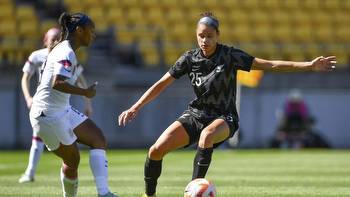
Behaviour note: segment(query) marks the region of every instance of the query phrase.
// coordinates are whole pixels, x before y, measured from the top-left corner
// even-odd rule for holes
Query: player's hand
[[[335,56],[331,56],[325,57],[321,56],[316,58],[310,63],[312,63],[312,67],[314,71],[331,71],[335,70],[337,62]]]
[[[119,126],[123,125],[124,126],[129,122],[135,118],[137,114],[138,110],[134,109],[135,108],[131,108],[127,110],[126,110],[120,114],[118,118],[118,122]]]
[[[32,105],[33,99],[32,97],[29,97],[25,99],[26,103],[28,109],[30,109]]]
[[[96,87],[98,83],[99,82],[95,82],[95,83],[86,89],[86,94],[84,95],[88,98],[91,98],[95,96],[96,94]]]

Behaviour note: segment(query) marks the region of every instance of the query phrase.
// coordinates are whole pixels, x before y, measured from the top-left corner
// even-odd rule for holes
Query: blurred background
[[[156,100],[144,107],[134,122],[125,127],[119,127],[116,120],[119,114],[135,102],[145,90],[163,75],[182,53],[196,47],[195,27],[201,12],[210,11],[220,20],[220,38],[222,43],[238,47],[254,56],[267,59],[278,59],[300,61],[308,61],[318,56],[336,55],[338,60],[337,71],[330,73],[262,73],[257,76],[244,76],[248,83],[243,78],[239,105],[241,117],[239,143],[227,143],[221,147],[237,146],[241,148],[266,148],[270,147],[291,148],[309,147],[303,142],[310,140],[304,134],[314,133],[325,141],[329,148],[350,148],[350,123],[347,119],[350,114],[350,0],[176,0],[4,0],[0,1],[0,149],[21,149],[30,147],[32,132],[26,107],[20,87],[23,66],[30,53],[42,47],[43,34],[50,28],[57,25],[57,19],[62,12],[85,12],[95,21],[97,37],[92,46],[77,51],[80,63],[84,66],[88,84],[99,81],[97,96],[93,100],[94,111],[92,118],[105,133],[110,148],[145,148],[154,142],[161,132],[183,112],[194,95],[188,79],[184,77],[169,88]],[[297,127],[283,125],[288,118],[285,106],[293,94],[292,90],[297,90],[300,97],[307,107],[308,118]],[[72,97],[72,105],[83,110],[83,100],[78,97]],[[285,137],[289,130],[293,130],[291,138]],[[34,93],[36,80],[33,76],[32,87]],[[276,139],[280,141],[278,145],[274,143]]]

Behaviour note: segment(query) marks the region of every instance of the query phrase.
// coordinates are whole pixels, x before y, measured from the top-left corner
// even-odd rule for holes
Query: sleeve
[[[24,65],[22,69],[22,71],[27,73],[31,76],[35,73],[36,69],[37,68],[35,64],[36,60],[36,56],[34,52],[28,57],[28,58]]]
[[[189,65],[187,59],[188,52],[186,52],[186,53],[182,55],[168,71],[171,76],[177,79],[178,79],[182,76],[188,72]]]
[[[54,69],[53,75],[60,75],[64,76],[68,78],[70,78],[72,77],[72,73],[73,67],[72,63],[68,58],[66,59],[58,60],[53,63]]]
[[[235,65],[235,66],[237,70],[250,71],[253,63],[254,57],[247,53],[239,49],[232,47],[230,51],[230,55],[232,62],[233,60],[232,64]]]
[[[53,63],[54,68],[53,75],[61,75],[66,77],[70,79],[71,78],[73,77],[74,67],[76,64],[77,63],[76,58],[74,52],[70,51],[66,52],[62,52],[58,53],[55,54],[57,55]]]

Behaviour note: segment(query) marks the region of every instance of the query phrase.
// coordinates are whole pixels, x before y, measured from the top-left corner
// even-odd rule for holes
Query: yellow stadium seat
[[[188,9],[192,9],[196,7],[197,7],[200,2],[199,0],[184,0],[183,2],[183,6]]]
[[[229,13],[229,19],[233,25],[233,28],[237,28],[241,26],[242,25],[249,25],[250,21],[249,22],[249,17],[248,13],[241,10],[237,10],[237,11]]]
[[[231,31],[232,31],[233,40],[235,40],[235,42],[243,43],[248,42],[253,42],[253,33],[254,29],[250,26],[246,24],[242,24],[240,25],[234,26]]]
[[[16,21],[12,20],[3,20],[5,21],[0,21],[0,36],[10,36],[17,35],[17,30]]]
[[[168,23],[165,19],[165,14],[162,9],[157,9],[150,12],[144,14],[146,15],[144,20],[147,20],[148,22],[151,26],[164,28],[167,24]]]
[[[64,0],[64,4],[67,6],[68,10],[68,12],[72,13],[81,12],[85,12],[86,4],[85,5],[84,1],[76,0]]]
[[[156,45],[151,43],[140,43],[139,48],[140,46],[140,51],[144,60],[144,62],[148,68],[149,67],[158,66],[160,63],[160,59],[159,52]]]
[[[332,21],[337,27],[348,26],[349,26],[350,22],[350,12],[348,11],[337,11],[339,12],[332,13]],[[349,9],[350,11],[350,8]]]
[[[160,9],[159,2],[158,0],[148,0],[146,1],[142,1],[138,3],[143,7],[146,8],[150,9],[149,10],[149,12],[155,11],[156,9]]]
[[[17,51],[17,50],[20,45],[19,38],[16,36],[4,36],[3,38],[2,36],[1,42],[1,46],[2,50],[6,52],[10,52]]]
[[[334,29],[333,31],[333,26],[330,24],[323,24],[325,25],[315,26],[312,32],[314,38],[317,43],[322,44],[330,44],[335,42],[335,37],[336,37]]]
[[[136,0],[118,0],[118,4],[117,6],[122,8],[123,9],[128,10],[126,9],[132,8],[136,8],[140,5],[140,1]]]
[[[137,26],[141,26],[149,24],[148,23],[148,21],[143,19],[145,18],[144,13],[140,8],[134,7],[136,8],[130,8],[127,13],[127,18],[130,24]]]
[[[122,9],[118,7],[112,7],[107,10],[106,17],[106,21],[111,25],[122,26],[126,26],[128,22],[125,14],[123,10],[124,9]]]
[[[339,10],[342,6],[342,3],[338,0],[324,0],[320,2],[321,4],[320,6],[324,9],[328,11],[335,11]]]
[[[286,12],[282,10],[275,10],[270,12],[269,19],[273,25],[277,26],[282,25],[290,24],[292,20],[291,19],[291,15]]]
[[[17,6],[16,11],[16,16],[18,20],[24,20],[24,19],[26,20],[36,18],[35,9],[33,6],[27,5],[19,5],[21,6]]]
[[[309,26],[297,26],[292,33],[294,34],[292,35],[295,41],[295,42],[300,43],[310,43],[314,41],[314,36],[313,38],[312,31],[313,31],[311,27]]]
[[[257,11],[249,13],[249,20],[250,20],[252,24],[257,25],[268,25],[270,22],[269,15],[267,14],[270,14],[262,11]]]
[[[281,49],[281,53],[283,57],[283,59],[293,61],[305,61],[306,59],[306,55],[304,49],[303,51],[303,46],[294,44],[288,44],[286,45],[282,45]]]
[[[174,10],[170,10],[167,12],[165,20],[166,20],[170,23],[172,24],[179,23],[183,23],[185,20],[184,15],[182,10],[178,9],[172,9]]]
[[[300,2],[300,6],[304,9],[304,11],[308,12],[311,11],[316,10],[316,11],[320,9],[320,1],[316,0],[303,0],[301,4]]]
[[[170,45],[165,45],[164,50],[164,56],[165,64],[168,66],[170,66],[174,64],[183,53],[182,48],[181,50],[176,46],[169,44]]]
[[[20,51],[21,51],[22,55],[28,54],[35,50],[36,49],[42,46],[40,43],[38,38],[22,38],[21,41],[21,47],[19,47]]]
[[[0,2],[0,6],[3,5],[9,5],[13,3],[13,0],[1,0]]]
[[[311,25],[311,17],[306,11],[298,10],[293,12],[292,12],[290,16],[291,16],[291,22],[298,26],[301,25],[308,26],[306,25]]]
[[[33,38],[37,38],[42,35],[38,35],[39,30],[38,25],[36,21],[23,21],[18,24],[18,34],[20,37]]]
[[[258,9],[259,7],[259,2],[261,1],[257,0],[243,0],[245,1],[240,1],[239,5],[241,5],[239,6],[245,9],[253,11]]]
[[[182,6],[182,2],[180,2],[172,0],[160,0],[158,4],[163,8],[171,10],[172,9],[180,9],[179,6]]]
[[[308,45],[304,45],[303,48],[304,51],[308,60],[311,60],[321,55],[323,55],[321,45],[317,44],[306,44]]]
[[[99,1],[103,6],[105,8],[120,8],[120,2],[115,0],[101,0],[103,1]]]
[[[310,17],[311,21],[311,22],[313,25],[313,26],[317,27],[331,24],[332,22],[332,15],[334,14],[327,12],[322,11],[318,11],[313,13],[312,12],[312,17]]]
[[[283,0],[282,6],[288,11],[291,11],[299,9],[301,5],[300,5],[301,3],[297,0]]]
[[[196,24],[197,22],[200,18],[200,14],[203,13],[203,10],[199,8],[191,8],[191,11],[189,12],[185,12],[184,15],[190,24],[191,23]]]
[[[345,25],[343,26],[339,26],[335,29],[336,41],[339,43],[350,43],[350,27],[349,25]]]
[[[271,42],[272,38],[272,27],[271,27],[268,25],[262,25],[258,24],[254,26],[253,37],[254,40],[260,43],[269,42]]]
[[[272,32],[272,40],[276,43],[284,44],[285,43],[289,43],[293,42],[292,33],[293,32],[292,29],[289,24],[283,24],[276,26],[275,26]]]
[[[137,37],[135,31],[131,30],[133,29],[123,28],[118,28],[117,26],[116,31],[116,37],[117,43],[124,45],[128,45],[132,44],[137,41]]]
[[[5,20],[13,20],[13,19],[15,16],[14,10],[14,6],[11,4],[0,4],[0,21]]]
[[[50,19],[43,19],[45,20],[41,20],[40,23],[40,28],[39,26],[41,34],[42,35],[43,35],[51,28],[55,27],[59,28],[59,26],[56,20]]]
[[[272,42],[268,42],[261,45],[259,51],[262,51],[262,54],[265,55],[261,57],[263,58],[266,57],[268,59],[279,60],[283,59],[282,54],[278,45],[274,44],[270,43]]]
[[[103,0],[102,2],[99,0],[83,0],[85,1],[81,1],[79,2],[84,3],[85,7],[88,8],[102,8],[103,6]]]
[[[268,10],[269,11],[277,10],[281,8],[282,6],[282,2],[284,1],[278,0],[263,0],[265,1],[261,1],[260,4],[261,7]]]
[[[89,8],[87,12],[87,14],[91,17],[95,24],[95,28],[97,33],[101,33],[105,32],[108,28],[109,24],[107,20],[106,19],[105,13],[106,13],[105,9],[104,9],[101,7],[97,7],[95,8]]]
[[[259,57],[259,48],[257,44],[247,43],[242,43],[244,44],[240,44],[239,47],[240,49],[249,54],[255,57]],[[236,44],[232,44],[235,46],[236,46]]]

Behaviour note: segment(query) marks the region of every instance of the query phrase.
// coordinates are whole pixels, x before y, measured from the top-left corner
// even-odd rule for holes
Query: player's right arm
[[[97,84],[97,82],[94,83],[94,84],[87,88],[82,88],[72,85],[68,82],[65,80],[68,78],[62,75],[55,75],[53,80],[52,87],[54,89],[65,93],[79,95],[84,96],[88,98],[90,98],[94,97],[96,93],[96,89],[95,88]]]
[[[32,97],[30,93],[30,80],[32,75],[31,74],[27,72],[23,72],[22,78],[21,81],[21,87],[26,103],[28,108],[30,109],[32,104]]]
[[[135,118],[138,112],[142,107],[156,98],[160,95],[160,93],[164,91],[168,86],[172,84],[175,79],[175,78],[170,75],[168,71],[164,76],[149,88],[141,97],[138,101],[127,110],[126,110],[119,115],[118,120],[119,126],[123,125],[124,126],[130,121]]]

